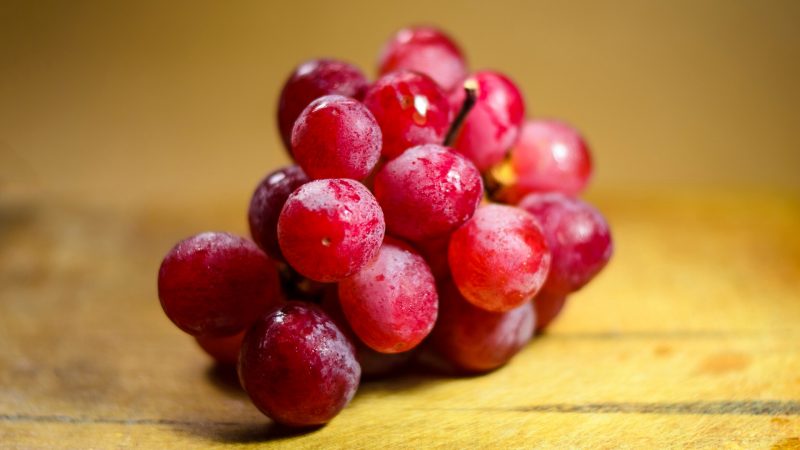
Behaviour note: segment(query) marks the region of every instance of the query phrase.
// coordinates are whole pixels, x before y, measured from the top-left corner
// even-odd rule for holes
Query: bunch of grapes
[[[493,70],[469,73],[464,55],[452,39],[436,28],[418,27],[401,30],[390,39],[379,56],[378,79],[371,84],[357,67],[334,59],[316,59],[297,66],[283,87],[277,111],[279,131],[294,164],[269,173],[257,186],[248,209],[252,240],[220,232],[201,233],[177,244],[164,258],[158,277],[159,298],[167,316],[219,362],[237,364],[240,383],[255,405],[272,420],[295,427],[328,423],[352,398],[362,377],[393,373],[425,353],[461,372],[480,373],[502,366],[557,316],[569,294],[583,287],[605,266],[613,250],[607,221],[590,205],[576,198],[584,189],[593,169],[588,148],[580,134],[564,122],[526,118],[522,94],[510,78]]]

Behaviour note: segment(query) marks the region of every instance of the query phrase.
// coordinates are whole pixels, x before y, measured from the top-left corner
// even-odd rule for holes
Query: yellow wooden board
[[[295,448],[551,448],[799,448],[800,440],[800,197],[783,193],[721,192],[704,191],[687,193],[606,193],[593,199],[610,218],[616,240],[616,257],[595,283],[574,296],[551,331],[525,348],[508,366],[482,377],[454,378],[419,374],[363,384],[353,403],[326,427],[302,434],[273,425],[250,405],[229,374],[214,368],[193,342],[170,324],[158,306],[154,279],[162,256],[178,238],[210,228],[245,232],[242,210],[214,203],[195,210],[155,206],[137,211],[94,209],[69,201],[44,201],[35,195],[0,199],[0,448],[189,448],[274,445]]]

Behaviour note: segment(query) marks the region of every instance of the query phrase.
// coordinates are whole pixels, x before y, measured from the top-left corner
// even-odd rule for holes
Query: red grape
[[[582,192],[588,183],[592,170],[592,163],[588,146],[583,138],[576,130],[565,123],[553,120],[529,120],[523,126],[519,139],[510,152],[510,164],[514,180],[512,184],[504,189],[501,195],[505,201],[516,203],[527,194],[533,192],[561,192],[568,195],[576,195]]]
[[[399,353],[384,353],[376,351],[362,342],[352,329],[341,308],[337,287],[332,285],[333,289],[327,289],[320,305],[323,309],[355,347],[356,358],[361,367],[362,379],[375,379],[387,376],[400,370],[408,365],[416,352],[410,351]]]
[[[384,210],[387,227],[390,233],[414,241],[425,240],[446,235],[470,218],[474,213],[483,195],[483,186],[480,174],[473,164],[456,152],[436,144],[427,144],[412,148],[387,163],[376,176],[374,187],[375,196]]]
[[[539,221],[552,253],[551,269],[543,289],[554,294],[566,294],[578,290],[590,281],[608,262],[613,252],[613,245],[609,227],[603,216],[590,205],[580,200],[558,193],[534,193],[527,196],[521,201],[519,206],[534,215]]]
[[[531,300],[545,282],[550,262],[550,255],[543,235],[533,216],[518,208],[503,205],[492,204],[479,208],[473,217],[452,234],[449,246],[448,257],[453,280],[465,298],[477,306],[490,311],[507,311]]]
[[[276,422],[292,426],[307,426],[327,423],[347,405],[354,395],[359,383],[360,369],[355,357],[352,345],[326,314],[313,305],[297,302],[291,302],[275,309],[255,323],[245,336],[242,346],[238,369],[241,384],[257,408]]]
[[[243,331],[232,336],[218,337],[209,337],[201,336],[195,337],[196,342],[204,351],[220,364],[233,365],[237,364],[240,350],[245,331]]]
[[[382,136],[380,128],[373,115],[362,103],[344,96],[329,95],[317,99],[311,102],[298,118],[292,132],[292,151],[295,159],[311,179],[332,178],[350,178],[360,180],[365,178],[374,168],[380,157]]]
[[[293,165],[275,171],[265,177],[258,185],[251,199],[248,215],[249,228],[254,241],[274,260],[282,261],[283,259],[278,242],[277,231],[278,218],[285,202],[289,195],[297,188],[309,181],[307,177],[300,167]]]
[[[158,292],[162,307],[168,317],[182,330],[194,336],[229,336],[245,329],[267,310],[281,301],[277,271],[265,254],[251,241],[227,233],[207,232],[191,237],[180,242],[168,252],[161,265],[158,277]]]
[[[424,257],[436,279],[442,279],[450,277],[450,272],[448,260],[448,250],[451,233],[440,237],[423,241],[415,242],[415,247],[419,250],[420,254]]]
[[[338,281],[351,275],[366,265],[377,255],[385,233],[385,226],[383,212],[372,194],[359,182],[347,179],[325,179],[310,182],[300,187],[288,197],[278,221],[278,235],[280,247],[288,263],[301,274],[315,281],[326,282]]]
[[[491,312],[477,307],[465,300],[449,279],[440,289],[440,316],[432,333],[432,343],[439,355],[452,364],[466,371],[477,372],[489,371],[501,366],[510,360],[531,338],[534,331],[535,315],[531,302],[526,302],[510,310],[503,312]]]
[[[382,130],[383,141],[382,154],[388,158],[394,158],[410,147],[421,144],[442,143],[451,121],[450,102],[442,90],[429,76],[409,71],[399,71],[387,74],[377,80],[365,95],[364,103],[374,115]]]
[[[374,261],[350,277],[339,282],[338,292],[341,306],[350,325],[359,338],[374,350],[385,353],[398,353],[407,351],[419,344],[429,333],[436,321],[438,300],[434,278],[423,258],[408,246],[394,240],[386,240]]]
[[[455,149],[466,156],[482,171],[486,170],[503,159],[506,153],[517,140],[525,113],[525,107],[521,93],[512,81],[500,73],[488,71],[480,71],[471,76],[468,82],[477,86],[476,102],[464,121],[452,144]],[[464,99],[465,94],[464,90],[455,90],[452,99],[454,107],[460,106]]]
[[[291,137],[292,129],[297,118],[310,102],[320,97],[333,94],[346,96],[361,100],[368,86],[368,82],[362,72],[354,66],[345,62],[329,59],[317,59],[302,63],[294,70],[283,86],[278,105],[278,123],[282,138],[287,150],[291,150]]]
[[[542,333],[556,317],[560,314],[567,299],[566,295],[542,291],[534,299],[533,304],[536,315],[536,324],[535,329],[537,334]]]
[[[452,90],[467,76],[467,69],[465,59],[461,51],[452,39],[442,31],[431,27],[414,27],[399,30],[385,45],[381,52],[379,59],[379,71],[381,75],[400,69],[406,69],[423,73],[429,76],[447,91]]]

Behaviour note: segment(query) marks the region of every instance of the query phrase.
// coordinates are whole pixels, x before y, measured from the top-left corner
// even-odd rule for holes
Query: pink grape
[[[450,240],[448,258],[453,280],[464,297],[473,304],[489,311],[507,311],[531,300],[544,283],[550,266],[550,254],[544,237],[534,217],[519,208],[503,205],[491,204],[479,208],[473,217],[453,233]]]
[[[483,186],[480,174],[473,164],[461,155],[441,145],[428,144],[411,148],[385,165],[375,177],[374,191],[377,199],[384,211],[387,227],[390,233],[413,241],[426,240],[443,236],[450,233],[473,215],[483,195]]]
[[[442,31],[431,27],[412,27],[399,30],[385,45],[379,56],[379,74],[383,75],[396,70],[405,69],[419,72],[429,76],[447,91],[457,88],[459,84],[467,75],[467,65],[463,54],[453,40]]]
[[[381,152],[382,135],[381,130],[374,116],[362,103],[351,98],[335,95],[328,95],[312,101],[296,120],[291,139],[293,157],[311,179],[334,178],[349,178],[360,180],[366,178],[378,162]]]
[[[382,76],[366,93],[364,103],[374,115],[381,128],[383,138],[382,155],[387,158],[394,158],[407,149],[416,145],[432,143],[442,144],[451,121],[450,103],[444,91],[428,76],[410,71],[396,71]]]
[[[334,322],[355,347],[357,361],[361,367],[362,379],[376,379],[388,376],[401,370],[408,366],[415,353],[416,347],[414,350],[400,353],[385,353],[376,351],[364,343],[354,332],[342,311],[337,286],[332,286],[332,289],[327,289],[320,306]]]
[[[510,153],[510,167],[515,181],[504,189],[503,199],[511,203],[516,203],[529,192],[559,192],[573,196],[580,194],[586,187],[592,172],[592,163],[588,145],[581,135],[573,128],[567,124],[556,120],[529,120],[523,125],[520,137]]]
[[[484,171],[503,160],[507,152],[517,141],[525,114],[525,107],[522,95],[514,83],[507,77],[497,72],[483,71],[474,74],[465,82],[477,86],[476,103],[467,116],[462,126],[455,136],[452,146],[472,161],[480,171]],[[462,90],[455,90],[451,101],[456,108],[462,104],[466,93]]]
[[[438,308],[438,297],[434,278],[424,259],[409,246],[398,241],[387,239],[373,262],[339,283],[338,291],[341,307],[350,325],[358,337],[374,350],[385,353],[398,353],[408,351],[420,343],[430,332],[436,320]]]
[[[324,179],[310,182],[300,187],[288,197],[278,221],[278,237],[281,250],[288,263],[302,275],[315,281],[324,282],[338,281],[352,275],[366,265],[377,255],[385,233],[385,225],[383,212],[372,194],[359,182],[347,179]]]
[[[297,118],[310,102],[320,97],[333,94],[346,96],[361,100],[368,87],[368,83],[363,73],[356,67],[348,63],[332,59],[316,59],[302,63],[294,69],[282,88],[278,106],[278,124],[283,142],[287,150],[291,150],[291,137],[292,129]]]

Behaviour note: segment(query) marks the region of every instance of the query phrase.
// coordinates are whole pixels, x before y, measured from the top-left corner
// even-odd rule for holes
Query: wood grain
[[[607,193],[593,198],[610,217],[617,242],[615,259],[597,281],[572,298],[564,314],[548,334],[534,341],[509,365],[493,373],[475,378],[451,378],[430,374],[406,374],[395,379],[364,383],[352,405],[326,427],[300,434],[274,425],[257,412],[235,385],[233,375],[213,366],[192,342],[170,324],[159,309],[155,289],[155,275],[160,259],[175,240],[203,229],[245,230],[241,210],[223,203],[190,210],[156,206],[135,210],[93,209],[71,201],[42,201],[40,196],[0,197],[0,402],[0,446],[10,448],[208,448],[272,446],[298,448],[686,448],[799,448],[800,436],[800,198],[785,193],[725,192]]]

